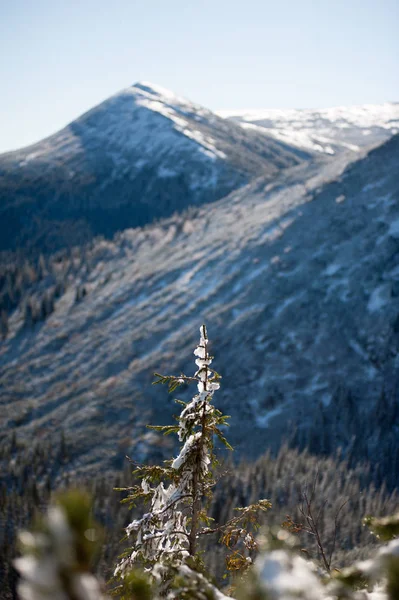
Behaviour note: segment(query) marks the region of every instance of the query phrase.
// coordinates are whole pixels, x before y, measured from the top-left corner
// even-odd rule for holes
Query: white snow
[[[201,116],[207,114],[207,111],[183,98],[177,96],[172,92],[147,82],[143,82],[137,84],[128,90],[134,97],[135,102],[137,106],[144,107],[169,119],[173,124],[174,129],[188,138],[196,142],[208,152],[208,157],[222,159],[226,158],[226,154],[217,148],[213,139],[209,137],[205,137],[200,131],[191,129],[187,120],[182,117],[182,115],[198,116],[197,121],[201,121]]]
[[[352,339],[350,340],[349,341],[349,346],[360,356],[364,359],[364,360],[369,361],[369,356],[367,353],[360,345],[356,340]]]
[[[336,263],[331,263],[323,272],[324,275],[331,276],[338,272],[341,268],[341,265],[340,265]]]
[[[399,219],[398,219],[394,221],[393,221],[390,226],[387,234],[395,239],[399,239]]]
[[[202,433],[197,433],[189,437],[186,441],[178,456],[174,460],[172,463],[172,468],[178,470],[183,464],[187,456],[191,451],[196,442],[200,439]]]
[[[390,288],[390,284],[383,284],[379,286],[371,293],[368,304],[368,308],[369,312],[377,312],[382,308],[389,302]]]
[[[142,169],[147,163],[147,161],[143,159],[140,159],[136,161],[134,166],[138,169]]]
[[[176,177],[177,174],[175,170],[169,168],[161,165],[158,169],[158,171],[157,173],[160,178],[171,178]]]
[[[219,116],[236,120],[245,128],[255,129],[266,133],[284,142],[310,151],[327,154],[335,154],[338,149],[349,150],[356,153],[361,149],[359,144],[366,145],[370,144],[374,133],[387,138],[389,133],[393,135],[399,127],[399,103],[386,103],[379,105],[367,105],[318,109],[275,109],[253,110],[226,110],[218,111]],[[355,133],[356,143],[353,143],[352,133]]]
[[[250,282],[257,278],[268,270],[269,266],[267,263],[263,263],[259,267],[248,270],[248,272],[237,281],[233,288],[233,294],[236,294],[244,288]]]
[[[382,179],[377,180],[365,185],[362,190],[363,192],[367,192],[374,189],[382,187],[385,183],[386,182],[386,178],[382,178]]]
[[[399,278],[399,265],[398,265],[392,269],[389,273],[389,277],[393,279],[395,279]]]
[[[258,414],[256,414],[255,418],[256,422],[259,427],[267,428],[269,425],[269,421],[283,411],[283,406],[279,406],[267,412],[267,413],[262,415]]]
[[[342,128],[352,125],[360,126],[365,129],[369,129],[374,126],[383,127],[389,129],[395,127],[399,127],[399,107],[397,103],[391,103],[387,102],[382,104],[372,104],[348,106],[343,106],[320,109],[273,109],[225,110],[217,111],[218,114],[224,118],[239,117],[244,121],[249,122],[256,122],[269,119],[273,121],[290,122],[295,123],[298,125],[316,121],[320,124],[324,121],[335,123]]]
[[[105,189],[115,180],[130,174],[134,177],[136,173],[147,166],[157,169],[160,178],[172,178],[183,173],[188,175],[188,184],[192,190],[212,188],[218,184],[221,170],[219,162],[226,160],[226,155],[219,146],[218,142],[202,130],[201,124],[209,125],[212,119],[212,113],[160,87],[144,82],[121,91],[76,120],[73,125],[82,130],[82,135],[76,135],[71,125],[41,143],[40,151],[27,154],[21,165],[34,159],[53,160],[64,160],[65,156],[82,152],[84,138],[89,139],[93,148],[107,148],[107,158],[112,161],[112,166],[107,177],[102,180],[101,188]],[[193,161],[193,170],[187,166]]]
[[[306,389],[306,394],[312,395],[313,394],[322,390],[324,390],[329,387],[329,386],[328,382],[322,380],[322,376],[319,374],[317,374],[312,377],[312,379]]]
[[[305,292],[301,290],[301,292],[287,298],[276,308],[275,313],[275,317],[278,317],[286,308],[297,300],[302,296],[303,296]]]
[[[31,153],[26,156],[24,160],[19,163],[19,166],[24,166],[30,162],[32,160],[33,160],[42,154],[43,152],[40,151],[38,152]]]
[[[288,600],[293,600],[296,598],[305,598],[308,600],[321,600],[326,597],[324,588],[320,580],[317,576],[317,570],[315,566],[311,561],[307,561],[301,557],[284,549],[277,549],[270,552],[267,552],[257,558],[255,564],[255,569],[259,576],[261,589],[267,592],[267,596],[275,599]]]

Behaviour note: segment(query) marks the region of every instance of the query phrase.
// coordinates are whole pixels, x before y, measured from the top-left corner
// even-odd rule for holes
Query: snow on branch
[[[172,555],[174,561],[183,561],[189,554],[193,554],[198,526],[198,501],[208,488],[212,477],[209,470],[213,455],[213,436],[220,433],[219,427],[224,424],[226,418],[212,404],[213,393],[218,390],[220,377],[210,366],[214,358],[209,355],[207,331],[204,325],[200,329],[200,338],[198,346],[194,350],[196,370],[192,378],[182,375],[178,377],[156,374],[157,379],[154,383],[167,383],[170,390],[175,390],[177,386],[187,382],[196,382],[198,392],[189,403],[183,403],[184,407],[177,419],[178,426],[153,427],[165,433],[176,433],[182,445],[179,454],[171,463],[171,469],[162,469],[164,478],[173,480],[167,485],[162,481],[154,487],[155,473],[159,479],[159,467],[156,472],[150,468],[142,467],[136,470],[135,474],[142,479],[141,485],[134,488],[130,498],[134,500],[141,497],[150,501],[149,510],[142,517],[131,522],[126,529],[127,536],[135,536],[134,544],[128,554],[120,562],[115,570],[115,575],[123,577],[126,571],[137,562],[157,563],[170,562]]]

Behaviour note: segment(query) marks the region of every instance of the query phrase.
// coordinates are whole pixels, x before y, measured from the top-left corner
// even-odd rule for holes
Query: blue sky
[[[139,80],[157,83],[212,109],[314,107],[399,101],[399,3],[395,0],[245,0],[14,0],[10,2],[3,0],[0,4],[0,151],[16,148],[38,140],[52,133],[107,97]]]

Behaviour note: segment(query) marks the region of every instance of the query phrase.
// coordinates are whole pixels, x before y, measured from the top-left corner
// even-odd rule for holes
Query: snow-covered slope
[[[320,167],[310,162],[282,171],[272,183],[265,176],[193,214],[186,212],[143,229],[127,230],[114,241],[98,242],[88,254],[79,276],[57,302],[53,315],[32,330],[23,329],[19,310],[10,318],[10,335],[0,346],[1,430],[17,426],[26,439],[32,434],[43,436],[62,427],[75,443],[79,464],[109,465],[129,454],[139,461],[145,448],[145,423],[168,421],[175,408],[165,389],[151,386],[153,372],[190,374],[194,366],[192,352],[201,322],[207,322],[217,370],[223,374],[222,390],[214,397],[224,412],[232,415],[229,436],[241,454],[258,454],[293,430],[292,421],[316,425],[319,433],[328,427],[318,408],[331,405],[349,391],[362,415],[374,407],[384,388],[388,396],[395,389],[399,346],[399,135],[355,163],[355,155],[342,155]],[[88,293],[79,304],[75,302],[75,286],[84,281]],[[390,419],[379,444],[387,443],[395,419]],[[344,409],[339,408],[334,419],[343,424]],[[344,410],[354,410],[348,401]]]
[[[238,122],[247,130],[262,131],[288,144],[313,152],[324,153],[330,155],[347,150],[357,152],[362,148],[381,143],[399,131],[399,103],[386,103],[379,105],[366,105],[330,108],[324,109],[284,109],[246,110],[239,111],[229,110],[217,112],[220,116]]]
[[[211,112],[152,84],[139,83],[115,95],[79,118],[61,131],[31,147],[0,156],[0,250],[28,246],[49,249],[76,243],[95,234],[111,235],[119,229],[145,224],[191,205],[215,201],[261,173],[273,176],[282,168],[299,163],[306,155],[258,132],[243,130],[238,124],[224,120]]]

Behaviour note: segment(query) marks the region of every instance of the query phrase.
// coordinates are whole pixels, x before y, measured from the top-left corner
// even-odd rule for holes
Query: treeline
[[[0,253],[0,340],[6,338],[9,332],[9,320],[11,315],[16,309],[20,309],[24,326],[31,327],[40,322],[44,321],[54,310],[55,303],[64,293],[68,287],[73,286],[75,290],[75,300],[78,302],[83,299],[87,292],[85,285],[76,280],[77,274],[87,273],[91,266],[91,258],[92,246],[87,245],[61,251],[53,255],[39,255],[35,258],[27,258],[23,253]]]
[[[268,498],[272,503],[272,509],[260,519],[261,524],[277,527],[288,520],[300,524],[303,520],[300,510],[303,491],[310,496],[314,487],[314,512],[318,515],[321,538],[328,551],[332,550],[335,527],[335,516],[340,510],[336,530],[336,542],[333,565],[338,568],[368,556],[374,544],[374,540],[361,524],[364,515],[387,515],[397,511],[399,497],[396,490],[389,492],[384,482],[379,487],[374,484],[374,467],[365,463],[350,467],[348,461],[344,459],[340,450],[333,456],[320,457],[311,453],[306,449],[302,451],[283,445],[275,457],[269,451],[253,463],[241,462],[237,468],[231,468],[229,474],[216,486],[213,502],[213,515],[217,521],[223,522],[233,514],[235,507],[248,505],[263,497]],[[317,547],[313,537],[303,531],[298,533],[307,555],[312,558],[319,559]]]
[[[56,301],[68,290],[73,290],[75,302],[83,301],[88,292],[87,281],[94,269],[101,268],[102,262],[112,256],[134,252],[134,241],[126,238],[121,234],[115,234],[115,241],[108,241],[99,236],[83,244],[67,247],[52,254],[40,253],[28,253],[23,250],[16,252],[0,252],[0,341],[8,336],[10,329],[10,320],[13,313],[18,310],[22,316],[23,326],[29,328],[45,320],[54,310]],[[106,279],[99,278],[100,285],[106,283]]]
[[[39,440],[32,444],[18,440],[15,434],[0,445],[0,582],[0,600],[17,598],[16,593],[17,574],[11,563],[17,554],[17,532],[30,524],[37,513],[41,513],[49,504],[52,494],[57,490],[75,486],[89,489],[95,499],[95,514],[107,531],[107,541],[98,560],[98,568],[103,569],[112,565],[112,561],[121,549],[116,547],[122,535],[122,529],[127,518],[127,511],[121,511],[120,498],[113,490],[122,480],[129,481],[129,470],[123,475],[112,475],[95,478],[87,478],[82,474],[78,476],[71,468],[70,461],[73,457],[73,445],[69,445],[62,434],[49,440]]]
[[[344,457],[348,463],[349,467],[353,468],[360,462],[368,462],[373,465],[372,481],[378,488],[384,483],[392,490],[399,486],[399,387],[397,382],[384,387],[375,403],[365,406],[361,398],[348,388],[341,387],[337,390],[328,406],[321,403],[315,408],[311,421],[307,420],[299,413],[295,429],[290,445],[301,449],[308,448],[311,453],[326,456],[333,455],[337,448],[342,448]]]
[[[273,505],[263,519],[270,526],[280,526],[289,517],[294,522],[300,522],[301,517],[299,509],[302,491],[315,485],[315,507],[320,515],[319,524],[320,532],[326,548],[330,551],[333,541],[336,511],[344,504],[339,514],[334,565],[338,567],[369,555],[375,542],[366,529],[360,525],[366,514],[381,515],[393,514],[397,509],[398,497],[396,492],[389,493],[384,484],[377,488],[373,482],[373,469],[364,464],[351,469],[338,453],[335,457],[317,457],[306,450],[300,451],[283,446],[275,457],[268,453],[253,463],[242,462],[238,465],[226,462],[221,469],[228,472],[216,488],[210,514],[218,521],[225,521],[233,515],[236,507],[243,506],[263,497],[270,499]],[[22,527],[28,527],[36,511],[43,511],[55,490],[75,485],[88,489],[93,496],[95,517],[105,529],[105,542],[98,560],[98,570],[106,579],[123,548],[120,543],[124,529],[133,516],[126,505],[120,504],[121,495],[112,488],[132,485],[131,465],[127,460],[123,472],[86,477],[72,469],[73,448],[63,434],[48,441],[25,444],[14,435],[0,446],[1,477],[0,482],[0,580],[3,584],[0,594],[2,600],[15,599],[16,573],[11,564],[17,553],[16,532]],[[207,542],[209,569],[219,578],[225,569],[222,553],[215,549],[217,541],[210,538]],[[317,550],[311,537],[303,531],[300,535],[304,550],[310,556],[317,558]]]

